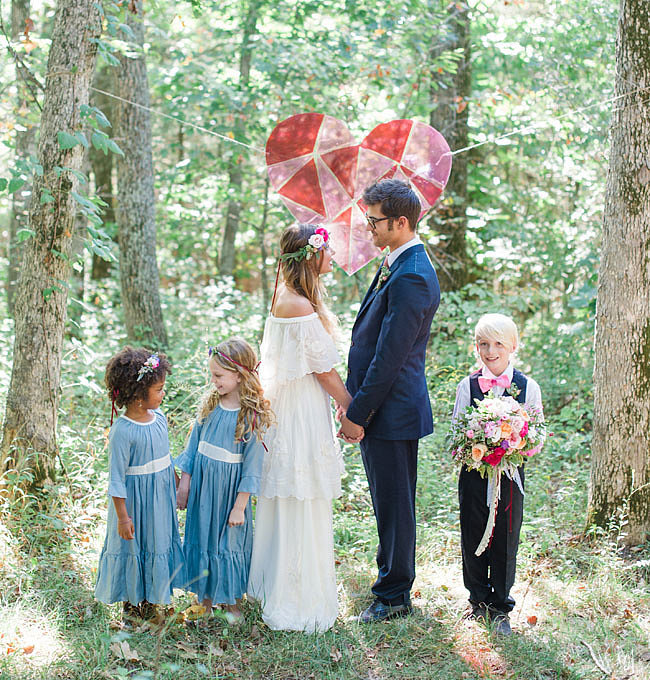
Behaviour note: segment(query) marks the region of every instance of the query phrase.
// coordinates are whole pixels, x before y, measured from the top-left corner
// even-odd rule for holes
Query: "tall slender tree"
[[[471,40],[469,3],[463,0],[449,4],[449,16],[442,28],[444,32],[432,50],[432,63],[447,51],[455,54],[455,71],[438,73],[435,69],[431,86],[432,106],[429,123],[442,133],[452,150],[466,147],[468,143],[469,98],[471,93]],[[466,239],[468,194],[467,189],[467,154],[460,154],[454,157],[454,161],[442,204],[435,214],[435,227],[442,240],[440,257],[444,265],[438,272],[443,290],[455,290],[461,288],[468,280],[469,268]]]
[[[120,55],[120,65],[117,69],[115,91],[123,99],[131,101],[136,105],[118,101],[115,106],[115,135],[125,155],[117,161],[117,215],[121,289],[127,332],[130,339],[153,348],[161,348],[168,344],[159,295],[159,273],[156,258],[156,231],[154,197],[154,183],[151,141],[150,101],[146,62],[143,50],[144,34],[142,1],[131,2],[127,23],[133,32],[138,52],[137,56]]]
[[[242,208],[243,166],[244,157],[239,150],[235,149],[232,154],[228,166],[229,183],[227,211],[224,232],[219,260],[219,275],[232,275],[235,267],[235,243]],[[246,16],[244,22],[239,64],[239,80],[238,84],[239,98],[239,110],[235,112],[235,122],[233,132],[235,139],[241,140],[245,136],[246,130],[246,119],[248,112],[243,109],[251,103],[249,90],[251,66],[254,44],[253,39],[257,31],[257,23],[264,0],[248,0]]]
[[[106,204],[102,218],[105,228],[112,233],[115,225],[115,203],[113,173],[113,154],[92,147],[89,152],[89,156],[93,174],[96,193]],[[94,281],[108,277],[111,266],[110,261],[93,253],[91,277]],[[104,66],[96,71],[93,83],[94,88],[105,91],[110,91],[113,81],[110,66]],[[91,99],[94,105],[98,107],[109,120],[113,120],[113,99],[103,94],[93,91]]]
[[[100,17],[94,0],[58,0],[47,68],[46,89],[41,120],[38,154],[43,173],[34,175],[29,225],[35,236],[27,241],[15,297],[15,334],[13,366],[7,400],[0,465],[1,469],[25,466],[32,470],[35,481],[54,476],[56,450],[56,433],[62,347],[66,314],[67,290],[76,207],[74,195],[78,186],[77,175],[82,163],[83,147],[74,136],[82,131],[81,106],[88,103],[89,88],[95,66],[97,45],[94,40],[100,36]]]
[[[31,182],[26,182],[12,197],[12,206],[9,224],[9,241],[8,245],[9,267],[6,281],[7,297],[10,312],[13,313],[16,284],[18,279],[23,248],[18,238],[19,231],[28,226],[29,216],[29,203],[31,192]],[[24,116],[34,102],[25,81],[26,73],[21,71],[21,65],[16,62],[16,78],[17,98],[16,102],[17,118],[23,122],[22,129],[15,131],[15,159],[18,163],[26,161],[36,154],[36,127]],[[12,0],[11,7],[11,35],[12,41],[17,41],[22,33],[29,34],[28,27],[30,20],[30,0]]]
[[[601,260],[598,289],[596,323],[594,385],[594,423],[589,511],[590,521],[605,527],[626,517],[625,541],[632,544],[643,542],[650,533],[650,410],[647,403],[650,386],[650,205],[650,110],[647,105],[647,89],[650,85],[650,42],[647,35],[650,22],[650,4],[645,0],[621,0],[616,47],[616,94],[625,97],[618,101],[612,120],[610,162],[606,191]]]

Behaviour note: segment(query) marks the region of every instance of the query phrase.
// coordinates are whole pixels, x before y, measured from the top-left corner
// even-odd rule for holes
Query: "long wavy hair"
[[[319,275],[324,253],[320,252],[309,259],[305,258],[300,260],[290,259],[281,259],[281,270],[286,285],[301,296],[307,298],[318,315],[326,331],[331,335],[335,334],[337,327],[337,320],[333,313],[329,310],[324,301],[326,292]],[[283,233],[280,240],[281,254],[292,253],[307,245],[309,239],[321,225],[299,223],[287,227]]]
[[[269,401],[264,397],[263,390],[257,372],[257,358],[254,350],[243,338],[235,336],[217,345],[212,351],[210,359],[226,370],[237,372],[241,379],[239,386],[240,407],[235,434],[235,440],[249,441],[252,436],[256,436],[258,440],[262,439],[264,433],[275,420]],[[221,399],[215,386],[211,384],[209,388],[204,395],[198,407],[198,420],[201,424],[217,405]]]

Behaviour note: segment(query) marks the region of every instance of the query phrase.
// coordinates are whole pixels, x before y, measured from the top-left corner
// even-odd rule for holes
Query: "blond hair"
[[[519,345],[519,339],[517,327],[514,321],[509,317],[505,315],[496,313],[490,313],[480,317],[475,327],[474,334],[475,341],[478,342],[482,339],[498,341],[510,347],[513,353]]]
[[[330,335],[334,335],[337,327],[337,321],[334,315],[327,307],[324,302],[326,292],[319,275],[323,256],[322,251],[310,258],[294,259],[289,258],[281,260],[281,267],[284,280],[288,287],[308,300],[319,317],[325,329]],[[287,227],[283,233],[280,240],[281,254],[294,253],[308,244],[309,239],[320,225],[299,223]]]
[[[233,337],[211,348],[210,361],[213,361],[225,370],[236,372],[240,375],[239,392],[240,405],[235,434],[235,440],[248,441],[254,435],[260,441],[264,433],[275,420],[269,401],[264,397],[263,390],[257,372],[257,358],[254,350],[245,340],[239,337]],[[203,423],[206,418],[219,403],[220,396],[215,386],[211,385],[204,395],[198,407],[198,422]]]

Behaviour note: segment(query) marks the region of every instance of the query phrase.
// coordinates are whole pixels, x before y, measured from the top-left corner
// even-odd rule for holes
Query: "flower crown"
[[[154,372],[158,368],[160,364],[160,360],[157,354],[152,354],[144,363],[142,367],[139,369],[138,374],[137,381],[139,381],[143,378],[145,374]]]
[[[313,235],[310,236],[307,244],[296,251],[289,253],[285,253],[280,256],[280,260],[293,260],[298,262],[304,259],[309,260],[312,256],[314,254],[326,247],[329,240],[329,233],[324,227],[318,227]]]

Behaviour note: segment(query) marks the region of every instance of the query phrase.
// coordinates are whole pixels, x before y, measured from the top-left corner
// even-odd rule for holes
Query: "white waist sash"
[[[165,469],[170,466],[172,462],[171,456],[169,453],[160,458],[152,460],[143,465],[127,467],[125,474],[128,475],[139,475],[155,473]]]
[[[198,445],[198,451],[202,454],[214,460],[230,463],[241,463],[243,459],[243,455],[233,453],[224,448],[212,445],[202,439]]]

